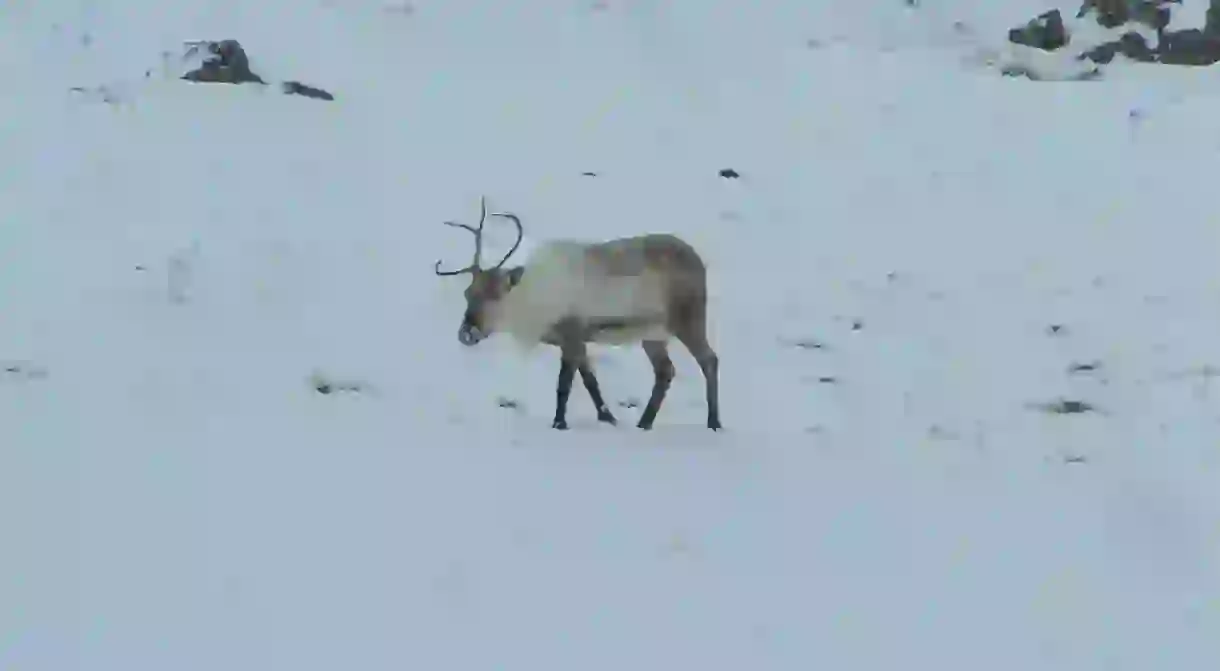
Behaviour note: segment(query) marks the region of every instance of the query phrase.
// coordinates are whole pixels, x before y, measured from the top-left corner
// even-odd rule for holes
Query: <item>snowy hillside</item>
[[[1060,3],[871,0],[713,3],[705,0],[458,0],[174,3],[73,0],[0,5],[0,656],[3,671],[765,669],[1067,671],[1220,669],[1220,344],[1220,233],[1213,204],[1220,118],[1216,71],[1115,63],[1100,82],[1029,82],[980,67],[978,53],[1001,49],[1005,31]],[[713,343],[719,352],[724,432],[706,430],[702,374],[684,349],[673,347],[678,376],[651,433],[632,428],[653,373],[640,348],[595,349],[598,376],[621,426],[599,425],[583,388],[575,385],[566,433],[550,429],[559,356],[547,346],[523,354],[501,338],[467,349],[456,341],[466,281],[433,276],[433,262],[465,263],[470,237],[440,222],[476,220],[482,194],[492,206],[521,216],[530,246],[551,237],[606,238],[661,230],[686,237],[709,262]],[[237,38],[266,81],[300,80],[334,93],[333,103],[280,94],[275,86],[184,83],[183,41]],[[488,226],[492,257],[512,242],[511,227]]]

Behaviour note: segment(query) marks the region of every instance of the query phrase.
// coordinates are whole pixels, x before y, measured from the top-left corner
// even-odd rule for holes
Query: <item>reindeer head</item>
[[[469,273],[472,281],[465,291],[467,306],[458,334],[458,339],[463,345],[472,346],[491,335],[494,330],[496,311],[500,302],[518,281],[523,271],[521,267],[504,269],[504,265],[521,244],[523,237],[523,229],[520,219],[511,213],[501,212],[491,213],[492,216],[510,219],[516,225],[518,232],[517,240],[509,251],[495,266],[485,269],[480,267],[481,259],[483,226],[488,215],[485,198],[480,198],[481,215],[478,227],[447,221],[445,225],[462,228],[475,235],[475,250],[472,264],[465,268],[448,271],[440,270],[441,261],[437,261],[434,271],[438,276],[451,276]]]

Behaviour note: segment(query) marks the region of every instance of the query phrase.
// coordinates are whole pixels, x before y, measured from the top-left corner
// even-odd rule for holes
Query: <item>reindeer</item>
[[[550,241],[540,246],[523,266],[503,267],[517,250],[525,234],[520,218],[508,212],[493,212],[490,216],[510,219],[517,227],[517,239],[507,254],[493,267],[481,268],[483,226],[488,215],[485,197],[480,199],[481,214],[478,226],[447,221],[443,224],[471,231],[475,238],[473,263],[459,270],[442,270],[438,260],[433,272],[439,276],[471,275],[471,281],[464,293],[467,305],[458,333],[459,343],[472,347],[498,331],[509,334],[526,347],[541,343],[557,346],[561,351],[553,429],[567,430],[566,411],[574,376],[578,371],[595,407],[599,421],[614,425],[618,422],[605,403],[587,355],[587,343],[618,345],[640,343],[655,371],[651,394],[636,427],[650,430],[675,375],[667,344],[671,336],[677,338],[698,362],[706,381],[707,427],[719,431],[718,358],[707,339],[707,288],[705,263],[688,243],[671,234],[648,234],[596,243],[571,240]]]

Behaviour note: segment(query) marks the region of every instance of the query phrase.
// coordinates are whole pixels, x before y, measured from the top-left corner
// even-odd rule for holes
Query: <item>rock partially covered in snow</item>
[[[1220,62],[1220,30],[1210,30],[1189,29],[1163,34],[1159,51],[1159,62],[1167,64],[1205,66]]]
[[[181,78],[188,81],[233,84],[254,83],[265,84],[266,82],[259,76],[251,71],[248,57],[243,47],[237,40],[229,39],[205,44],[208,55],[199,68],[186,73]]]
[[[1158,58],[1158,52],[1149,46],[1144,36],[1135,32],[1129,32],[1124,34],[1117,40],[1106,42],[1086,51],[1081,54],[1081,58],[1086,58],[1096,63],[1103,64],[1108,64],[1119,54],[1138,62],[1156,62]]]
[[[1183,0],[1084,0],[1076,15],[1077,18],[1093,17],[1101,27],[1109,29],[1117,28],[1133,22],[1139,23],[1159,31],[1168,27],[1171,14],[1169,5],[1181,4]]]
[[[1051,51],[1067,46],[1069,38],[1061,14],[1058,10],[1051,10],[1040,15],[1023,26],[1009,31],[1008,40],[1013,43],[1047,51]]]
[[[1071,23],[1064,21],[1060,11],[1053,10],[1040,15],[1026,24],[1009,31],[1008,39],[1019,58],[1009,60],[1031,62],[1045,59],[1030,57],[1019,49],[1033,49],[1060,54],[1067,58],[1103,65],[1109,64],[1119,55],[1135,62],[1203,66],[1220,62],[1220,0],[1084,0]],[[1006,60],[1001,69],[1010,75],[1014,68],[1032,79],[1064,79],[1057,76],[1038,76],[1038,68],[1029,68],[1025,62],[1010,63]],[[1195,12],[1205,17],[1205,25],[1198,27],[1182,26],[1178,18],[1186,14],[1187,9],[1203,9],[1204,2],[1209,3],[1205,12]]]
[[[267,83],[263,78],[251,70],[247,53],[237,40],[228,39],[217,42],[203,42],[194,44],[187,56],[192,56],[202,48],[206,52],[206,56],[199,67],[184,74],[181,79],[196,82],[236,84],[252,83],[263,84]],[[284,94],[297,95],[320,100],[333,101],[335,97],[328,91],[296,81],[284,81],[280,87]]]

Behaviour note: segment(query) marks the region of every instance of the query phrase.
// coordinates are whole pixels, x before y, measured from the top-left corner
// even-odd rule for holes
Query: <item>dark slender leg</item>
[[[556,406],[552,428],[563,430],[568,428],[566,421],[566,410],[575,374],[578,367],[566,357],[562,357],[558,376],[556,394]]]
[[[617,423],[615,418],[606,405],[601,393],[598,381],[592,369],[586,361],[583,365],[579,366],[578,370],[581,376],[582,381],[591,398],[597,413],[598,420],[613,425]]]
[[[662,404],[675,374],[675,369],[668,353],[666,343],[662,341],[644,341],[642,345],[654,369],[654,383],[650,397],[637,425],[638,428],[647,430],[651,428]]]
[[[718,393],[718,356],[709,348],[708,353],[697,360],[705,377],[706,385],[707,411],[707,428],[718,431],[722,428],[720,417]]]
[[[718,392],[718,375],[719,363],[717,354],[707,341],[707,312],[706,295],[694,298],[680,309],[673,311],[679,317],[672,325],[673,333],[688,350],[698,363],[705,378],[707,407],[707,427],[713,430],[721,429]]]
[[[707,427],[713,430],[722,429],[719,413],[718,384],[718,356],[708,343],[702,332],[696,333],[683,332],[676,337],[685,345],[697,362],[705,378],[707,406]]]
[[[566,411],[574,377],[578,369],[587,365],[586,347],[579,333],[579,326],[574,320],[565,320],[555,326],[561,351],[561,365],[557,381],[555,414],[552,427],[561,430],[567,430]]]

